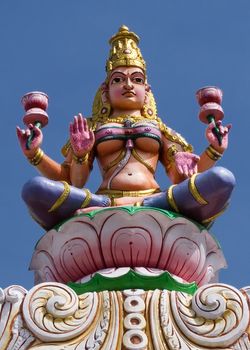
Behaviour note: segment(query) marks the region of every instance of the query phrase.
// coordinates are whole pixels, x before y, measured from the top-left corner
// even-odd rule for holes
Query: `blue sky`
[[[105,64],[109,49],[108,40],[118,29],[120,25],[125,24],[142,38],[140,46],[148,68],[148,78],[156,98],[159,116],[170,126],[182,134],[194,147],[198,155],[208,146],[204,136],[205,125],[200,123],[197,117],[199,108],[195,99],[195,90],[206,85],[218,85],[224,92],[223,106],[225,113],[225,122],[231,122],[233,126],[230,137],[230,147],[219,164],[232,170],[236,177],[237,186],[233,194],[231,205],[225,214],[217,220],[211,231],[220,242],[229,266],[221,272],[221,282],[240,287],[250,285],[248,269],[250,262],[250,232],[248,220],[250,216],[249,162],[250,132],[250,0],[176,0],[162,0],[129,2],[117,0],[98,1],[78,0],[71,1],[61,0],[1,0],[0,5],[0,42],[1,48],[0,65],[1,135],[0,142],[1,156],[0,219],[1,223],[0,286],[5,287],[12,284],[20,284],[27,288],[33,285],[33,276],[28,267],[35,244],[43,233],[42,229],[32,221],[20,197],[22,185],[37,172],[21,154],[15,135],[15,125],[22,125],[23,109],[19,101],[24,93],[34,90],[46,91],[50,98],[49,111],[50,121],[44,132],[43,150],[57,161],[62,162],[60,150],[68,136],[68,125],[74,115],[81,111],[85,116],[90,115],[93,98],[96,90],[105,77]],[[98,188],[99,177],[96,170],[87,186],[93,191]],[[167,188],[169,182],[163,171],[159,170],[158,178],[162,188]]]

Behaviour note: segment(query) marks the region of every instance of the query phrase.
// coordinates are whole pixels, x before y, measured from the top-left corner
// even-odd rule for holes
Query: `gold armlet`
[[[206,155],[212,160],[214,161],[218,161],[220,158],[221,160],[222,154],[216,150],[215,149],[211,144],[205,151]]]
[[[70,140],[68,140],[65,145],[61,148],[61,152],[64,157],[68,157],[67,156],[71,148],[71,145]]]
[[[82,165],[88,163],[89,155],[88,153],[82,157],[77,157],[74,153],[72,157],[74,161],[78,164]]]
[[[178,154],[178,150],[176,146],[177,145],[172,144],[174,145],[172,145],[168,148],[166,156],[169,163],[171,163],[175,161],[174,157],[176,154],[177,152]]]
[[[69,162],[65,161],[62,163],[61,162],[61,166],[66,169],[69,169],[71,165]]]
[[[28,159],[31,164],[35,166],[39,165],[43,158],[44,154],[44,153],[39,147],[35,154],[33,158],[29,159],[28,157]]]

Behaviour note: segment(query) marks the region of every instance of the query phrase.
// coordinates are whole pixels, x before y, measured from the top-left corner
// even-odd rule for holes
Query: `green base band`
[[[118,277],[107,277],[97,273],[94,276],[91,280],[85,283],[79,283],[69,282],[67,285],[73,289],[78,295],[89,292],[100,292],[105,290],[112,291],[116,291],[128,289],[141,289],[145,290],[164,289],[171,291],[178,291],[193,295],[198,288],[196,283],[185,284],[177,281],[166,271],[158,276],[144,276],[130,269],[128,273]]]

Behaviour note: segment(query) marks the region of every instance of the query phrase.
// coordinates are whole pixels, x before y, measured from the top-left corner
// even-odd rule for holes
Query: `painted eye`
[[[134,83],[135,82],[139,84],[143,84],[144,83],[144,79],[139,77],[135,77],[134,79]]]
[[[112,83],[116,84],[114,83],[118,83],[122,82],[122,78],[120,77],[116,77],[112,80]]]

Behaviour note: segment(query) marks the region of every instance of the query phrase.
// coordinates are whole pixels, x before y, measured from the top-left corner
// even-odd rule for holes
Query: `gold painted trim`
[[[114,166],[118,164],[125,156],[126,152],[125,150],[122,150],[118,156],[118,157],[114,159],[114,160],[109,163],[109,165],[105,166],[103,169],[103,170],[105,173],[109,171],[107,170],[109,170]]]
[[[207,205],[208,203],[201,195],[198,190],[195,184],[195,180],[198,174],[194,174],[189,180],[189,190],[193,197],[199,204],[203,205]]]
[[[215,161],[219,161],[217,160],[221,159],[222,155],[217,153],[214,153],[210,147],[208,147],[205,151],[206,155],[212,160]]]
[[[227,208],[228,205],[224,207],[221,211],[209,218],[202,221],[201,223],[204,224],[211,223],[209,222],[213,221],[218,217],[224,213]]]
[[[157,121],[160,129],[163,135],[170,141],[180,145],[181,146],[183,151],[188,152],[192,152],[193,150],[193,149],[192,145],[188,144],[186,140],[178,133],[166,126],[159,117],[157,117]]]
[[[223,154],[218,151],[211,145],[206,149],[209,149],[211,153],[212,153],[216,156],[221,158]]]
[[[58,209],[65,201],[68,197],[70,192],[70,188],[69,184],[65,181],[61,181],[61,182],[64,186],[64,189],[61,195],[60,196],[48,211],[48,212],[52,212]]]
[[[89,153],[86,153],[83,157],[79,157],[77,156],[73,153],[72,157],[73,159],[76,163],[77,164],[83,165],[84,164],[88,163],[89,157]]]
[[[43,158],[44,154],[44,153],[39,147],[35,154],[33,158],[31,159],[29,159],[29,161],[32,165],[37,166],[39,165]]]
[[[110,199],[114,198],[131,197],[140,197],[149,195],[160,192],[160,189],[150,189],[146,190],[130,191],[115,190],[109,189],[101,189],[97,191],[96,194],[100,194],[107,195]]]
[[[172,185],[168,188],[167,193],[167,199],[170,205],[174,210],[175,212],[179,212],[179,210],[175,201],[173,193],[173,188],[177,185]]]
[[[150,164],[141,157],[135,149],[133,149],[132,152],[132,156],[139,162],[147,168],[153,175],[155,174],[155,170],[151,164]]]
[[[83,189],[84,193],[85,191],[86,197],[83,202],[81,206],[81,208],[84,208],[88,206],[91,200],[91,192],[87,189]]]

